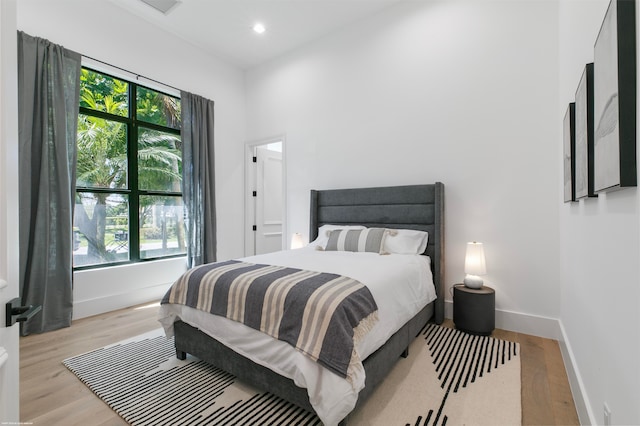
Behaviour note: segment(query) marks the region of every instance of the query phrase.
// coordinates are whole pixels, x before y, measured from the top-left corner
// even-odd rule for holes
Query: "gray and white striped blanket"
[[[356,350],[357,343],[373,326],[377,320],[377,305],[368,288],[356,280],[336,274],[308,271],[295,268],[248,263],[234,260],[203,265],[188,271],[175,282],[163,299],[162,303],[180,304],[234,320],[288,343],[307,356],[350,382],[355,369],[361,369],[362,365]]]

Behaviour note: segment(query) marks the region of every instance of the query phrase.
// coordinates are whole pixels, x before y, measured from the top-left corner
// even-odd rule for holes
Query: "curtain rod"
[[[87,55],[81,54],[82,57],[89,59],[119,70],[133,75],[137,78],[142,78],[163,86],[170,88],[179,92],[182,90],[167,84],[145,76],[138,73],[133,72],[118,66],[113,65],[98,59],[91,57]]]

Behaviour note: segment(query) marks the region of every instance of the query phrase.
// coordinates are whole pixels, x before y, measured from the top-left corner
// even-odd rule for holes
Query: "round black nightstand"
[[[455,284],[453,287],[453,320],[457,329],[471,334],[486,335],[490,335],[495,327],[495,290],[489,287],[483,286],[479,289],[472,289],[467,287],[463,284]]]

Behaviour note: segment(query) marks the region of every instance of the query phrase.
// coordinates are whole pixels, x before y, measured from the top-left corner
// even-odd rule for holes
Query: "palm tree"
[[[179,137],[161,132],[150,130],[141,130],[138,135],[138,166],[139,172],[138,179],[139,189],[158,190],[173,192],[181,192],[180,184],[182,177],[181,141]],[[140,212],[139,219],[140,229],[144,225],[146,218],[152,214],[152,207],[160,203],[165,206],[175,206],[176,197],[168,196],[147,196],[140,199]],[[179,250],[183,251],[185,247],[184,240],[184,217],[179,214],[176,218],[176,230]],[[161,212],[162,218],[161,222],[162,230],[162,248],[167,250],[166,209],[162,208]]]
[[[75,225],[88,241],[88,256],[101,262],[115,260],[115,254],[109,253],[105,244],[108,212],[126,203],[126,195],[110,192],[109,189],[127,189],[127,126],[120,122],[91,115],[79,114],[77,144],[77,187],[96,189],[91,192],[80,191],[76,193]],[[139,128],[138,143],[138,167],[139,189],[158,189],[180,192],[181,170],[181,149],[179,136],[147,129]],[[81,80],[81,106],[119,116],[128,116],[127,83],[103,76],[90,70],[83,69]],[[144,119],[159,114],[164,120],[174,126],[179,116],[179,105],[173,97],[173,102],[166,102],[162,98],[153,100],[153,96],[163,96],[156,92],[144,90],[145,99],[136,113]],[[178,227],[180,248],[184,249],[184,235],[179,222]],[[141,203],[141,212],[145,211],[148,206]],[[144,215],[140,216],[140,227],[144,220]],[[153,105],[162,105],[160,109]]]

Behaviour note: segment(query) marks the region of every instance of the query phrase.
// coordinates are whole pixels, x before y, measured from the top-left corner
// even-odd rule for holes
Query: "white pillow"
[[[428,241],[428,233],[423,231],[400,229],[387,229],[387,234],[383,242],[383,252],[393,254],[422,254],[426,249]]]
[[[360,229],[364,229],[367,227],[360,225],[337,225],[327,224],[321,226],[318,230],[318,237],[308,245],[310,245],[318,247],[325,248],[328,241],[330,232],[334,230],[348,229],[352,229],[356,230]]]

